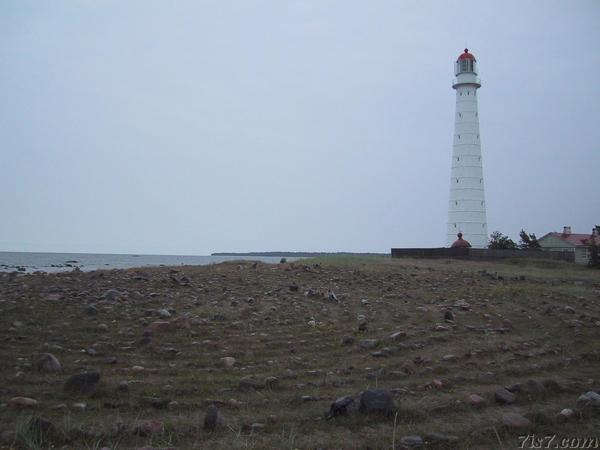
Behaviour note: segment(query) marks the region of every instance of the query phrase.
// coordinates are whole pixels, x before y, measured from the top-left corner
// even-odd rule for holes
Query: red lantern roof
[[[469,53],[468,49],[466,48],[465,47],[464,52],[458,57],[458,61],[467,59],[471,60],[476,61],[476,60],[473,54]]]
[[[459,238],[451,244],[451,248],[467,248],[471,247],[471,244],[467,241],[462,238],[463,235],[460,231],[457,236]]]

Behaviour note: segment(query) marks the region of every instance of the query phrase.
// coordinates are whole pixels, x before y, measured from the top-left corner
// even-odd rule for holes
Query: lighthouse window
[[[458,202],[456,200],[455,203],[456,207],[458,204]]]
[[[461,137],[459,133],[458,138],[459,140]]]
[[[467,91],[467,95],[470,95],[470,91]]]
[[[454,228],[456,228],[456,223],[454,223]]]
[[[482,182],[482,178],[480,178],[480,185]]]
[[[456,182],[457,183],[459,183],[459,179],[457,177]]]
[[[458,162],[460,160],[458,156],[456,159]]]
[[[485,205],[484,204],[483,200],[482,202],[481,200],[481,206]]]
[[[462,92],[460,92],[460,96],[462,96]]]
[[[458,117],[462,117],[462,114],[461,113],[457,114],[460,116]]]
[[[475,116],[476,117],[478,117],[478,113],[476,111]]]

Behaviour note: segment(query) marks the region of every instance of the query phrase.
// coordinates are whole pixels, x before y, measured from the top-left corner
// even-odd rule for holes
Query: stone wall
[[[436,259],[440,258],[476,260],[494,260],[510,258],[553,259],[574,262],[574,252],[550,251],[505,250],[487,249],[463,248],[391,248],[391,257],[398,258],[404,257],[415,258]]]

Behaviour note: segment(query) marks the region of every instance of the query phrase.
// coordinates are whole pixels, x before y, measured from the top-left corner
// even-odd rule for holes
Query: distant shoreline
[[[241,257],[239,256],[248,257],[298,257],[302,258],[328,256],[390,256],[390,253],[368,253],[346,252],[295,252],[273,251],[268,252],[245,252],[241,253],[233,252],[223,252],[211,253],[211,256],[226,256]]]

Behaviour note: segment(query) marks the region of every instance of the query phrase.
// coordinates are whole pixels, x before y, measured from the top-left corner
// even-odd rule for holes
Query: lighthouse
[[[447,229],[447,243],[450,247],[460,232],[473,248],[482,248],[487,247],[487,228],[482,159],[479,125],[477,95],[477,90],[482,86],[477,74],[477,64],[475,56],[465,49],[455,63],[455,78],[452,86],[456,93],[456,106],[450,184],[450,188]]]

